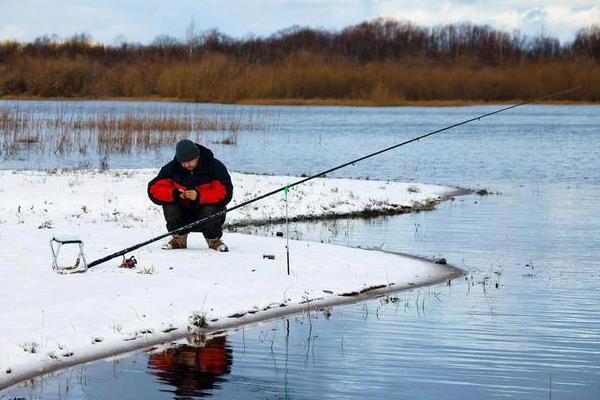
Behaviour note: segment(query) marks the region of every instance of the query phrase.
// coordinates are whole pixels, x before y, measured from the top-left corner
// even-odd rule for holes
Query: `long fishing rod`
[[[568,89],[555,92],[528,100],[468,119],[433,131],[385,148],[379,150],[352,160],[304,178],[251,199],[233,206],[229,209],[225,209],[176,229],[160,235],[91,262],[87,266],[87,269],[115,258],[121,256],[171,235],[182,234],[194,228],[203,226],[214,219],[224,216],[227,213],[243,207],[288,189],[302,184],[316,178],[330,173],[364,160],[434,135],[469,123],[496,114],[518,107],[545,99],[576,91],[582,87],[577,86]]]

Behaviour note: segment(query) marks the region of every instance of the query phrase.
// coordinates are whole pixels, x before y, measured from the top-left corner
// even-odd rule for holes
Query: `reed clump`
[[[151,150],[174,144],[181,139],[189,138],[200,142],[202,135],[214,132],[223,134],[222,144],[236,144],[239,132],[263,131],[273,128],[272,122],[273,113],[265,110],[233,111],[226,114],[205,114],[188,111],[175,113],[164,108],[140,108],[134,112],[122,113],[109,109],[81,111],[69,111],[66,106],[58,104],[42,115],[24,111],[27,107],[21,107],[20,101],[4,106],[0,105],[0,155],[9,158],[24,150],[30,152],[64,154],[78,153],[84,155],[93,150],[103,156],[115,153],[129,153],[135,149]]]

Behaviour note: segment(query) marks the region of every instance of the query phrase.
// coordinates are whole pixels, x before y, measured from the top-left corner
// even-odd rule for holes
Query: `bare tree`
[[[186,28],[185,35],[185,42],[187,49],[189,59],[190,58],[192,58],[194,48],[196,44],[197,36],[195,20],[192,18]]]

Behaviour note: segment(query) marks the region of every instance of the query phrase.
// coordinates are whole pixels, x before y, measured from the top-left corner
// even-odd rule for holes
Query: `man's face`
[[[198,165],[199,161],[199,157],[196,158],[189,161],[183,162],[181,163],[182,167],[189,171],[193,171]]]

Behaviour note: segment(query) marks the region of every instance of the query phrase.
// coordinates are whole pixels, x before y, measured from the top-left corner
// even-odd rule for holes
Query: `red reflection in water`
[[[217,337],[206,342],[201,346],[182,345],[177,347],[167,349],[159,353],[149,354],[148,365],[150,370],[160,381],[173,387],[176,398],[184,397],[200,397],[206,395],[208,390],[214,388],[216,383],[223,380],[222,376],[229,374],[232,361],[231,349],[226,344],[226,337]]]

